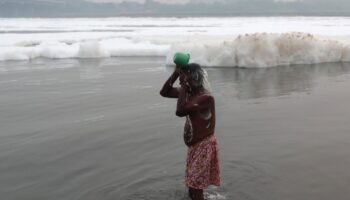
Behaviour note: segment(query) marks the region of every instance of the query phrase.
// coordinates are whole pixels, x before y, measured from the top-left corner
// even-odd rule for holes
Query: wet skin
[[[211,94],[200,87],[196,87],[195,81],[191,79],[188,73],[185,72],[176,67],[173,73],[165,83],[163,87],[160,92],[161,96],[169,98],[178,98],[177,104],[176,115],[180,117],[186,117],[186,121],[184,129],[184,141],[187,146],[190,147],[201,141],[209,136],[214,134],[215,126],[215,103],[214,98]],[[203,196],[203,190],[193,189],[195,188],[189,188],[189,195],[191,199],[198,200],[204,199]],[[179,77],[180,85],[182,87],[173,87],[173,85]]]
[[[189,147],[201,141],[214,133],[215,125],[215,104],[214,97],[210,93],[195,86],[194,82],[188,74],[177,68],[176,67],[173,73],[166,82],[163,87],[160,93],[163,97],[174,98],[178,98],[178,102],[177,106],[176,115],[180,117],[186,117],[186,121],[184,129],[184,136],[185,144]],[[179,78],[181,87],[173,87],[174,82]]]
[[[189,147],[201,141],[210,135],[214,134],[215,124],[215,114],[214,99],[208,92],[202,91],[197,91],[199,93],[193,94],[186,92],[182,98],[184,98],[184,103],[179,105],[179,103],[181,100],[181,92],[186,91],[186,86],[181,86],[177,109],[176,114],[177,116],[182,117],[186,116],[186,121],[184,129],[184,138],[185,144]]]

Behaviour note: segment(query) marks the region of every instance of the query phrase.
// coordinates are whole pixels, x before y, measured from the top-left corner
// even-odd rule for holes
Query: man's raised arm
[[[178,78],[179,76],[178,68],[177,66],[172,74],[164,84],[160,92],[160,95],[164,97],[171,98],[178,98],[179,94],[178,88],[174,88],[173,85]]]

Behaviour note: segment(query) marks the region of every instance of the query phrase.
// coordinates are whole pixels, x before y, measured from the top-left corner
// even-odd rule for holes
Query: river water
[[[38,59],[24,62],[12,61],[0,62],[0,199],[12,200],[33,199],[88,200],[187,199],[186,189],[183,180],[185,165],[186,148],[182,141],[183,119],[175,116],[176,101],[159,97],[159,89],[174,69],[165,65],[164,58],[150,57],[100,59],[70,59],[56,60]],[[350,63],[334,63],[330,64],[309,65],[255,69],[233,68],[207,68],[213,92],[216,99],[217,125],[216,134],[220,144],[222,183],[221,188],[210,188],[205,194],[211,199],[268,200],[285,200],[308,199],[327,200],[331,199],[344,200],[349,198],[350,171],[350,127],[349,123],[350,113]]]

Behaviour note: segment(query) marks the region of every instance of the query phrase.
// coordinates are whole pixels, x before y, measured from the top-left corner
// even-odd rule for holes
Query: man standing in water
[[[163,97],[174,98],[178,99],[177,104],[176,115],[180,117],[186,117],[186,121],[184,129],[184,141],[188,148],[185,180],[186,184],[189,189],[189,195],[192,200],[203,200],[203,189],[207,188],[210,185],[220,186],[220,173],[218,155],[218,144],[214,135],[215,123],[215,105],[214,98],[205,87],[206,77],[206,72],[197,64],[192,63],[185,66],[181,66],[177,65],[173,73],[165,83],[160,93]],[[174,88],[173,85],[178,78],[179,78],[181,88]]]

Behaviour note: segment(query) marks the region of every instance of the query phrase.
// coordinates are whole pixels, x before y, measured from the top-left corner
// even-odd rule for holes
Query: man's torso
[[[193,142],[197,143],[209,136],[213,134],[214,134],[215,128],[215,105],[214,101],[209,101],[205,108],[195,112],[187,116],[186,117],[186,121],[184,129],[184,140],[187,145]],[[194,96],[189,99],[190,100],[196,100],[191,98],[198,98],[198,96]]]

